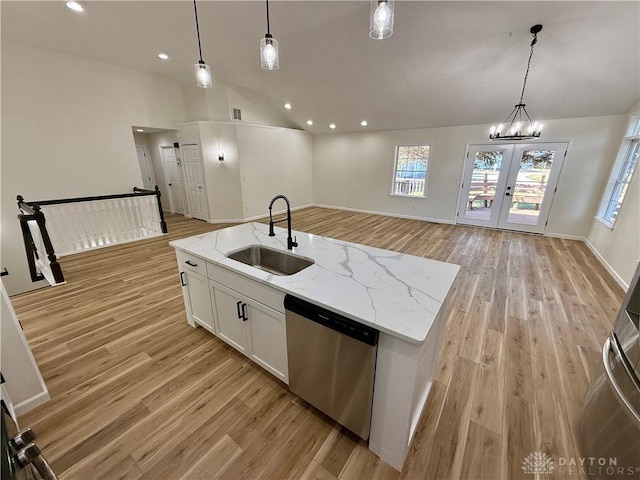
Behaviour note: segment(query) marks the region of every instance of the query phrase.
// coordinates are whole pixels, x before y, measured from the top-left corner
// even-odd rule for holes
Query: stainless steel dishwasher
[[[285,301],[288,358],[289,372],[289,387],[291,391],[365,440],[369,437],[375,368],[378,339],[378,331],[308,302],[286,294]]]

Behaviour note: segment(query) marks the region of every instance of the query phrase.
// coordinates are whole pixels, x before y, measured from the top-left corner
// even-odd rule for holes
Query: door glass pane
[[[555,153],[555,150],[528,150],[523,152],[519,167],[515,186],[511,195],[511,202],[507,222],[512,223],[531,225],[537,225],[540,211],[540,206],[544,197]]]
[[[475,154],[473,171],[465,210],[464,217],[477,220],[490,220],[495,194],[503,158],[503,152],[499,151],[480,151]]]

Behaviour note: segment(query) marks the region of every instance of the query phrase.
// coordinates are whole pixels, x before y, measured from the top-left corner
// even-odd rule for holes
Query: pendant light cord
[[[198,46],[199,50],[200,62],[201,64],[203,62],[202,55],[200,37],[198,19],[196,0],[194,0],[194,9],[196,26],[197,34]]]
[[[534,48],[534,46],[537,42],[537,33],[533,34],[533,38],[534,37],[531,43],[530,48],[530,53],[524,78],[523,86],[519,103],[522,104],[527,80]]]
[[[266,0],[266,10],[267,28],[267,34],[270,34],[270,30],[269,11],[269,4],[268,0]]]

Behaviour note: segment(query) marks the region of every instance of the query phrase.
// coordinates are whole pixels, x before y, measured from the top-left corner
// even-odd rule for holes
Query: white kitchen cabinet
[[[255,300],[249,296],[236,291],[214,281],[210,281],[211,293],[215,300],[217,327],[217,336],[252,359],[257,363],[283,381],[288,384],[288,374],[285,319],[285,315]]]
[[[215,333],[214,311],[209,292],[208,279],[202,275],[186,269],[180,272],[180,277],[183,288],[183,295],[185,303],[188,321],[193,326],[197,324]]]
[[[215,282],[211,281],[210,284],[211,293],[215,299],[217,326],[217,336],[244,354],[249,356],[248,349],[248,335],[246,322],[249,318],[246,314],[247,308],[241,294]]]
[[[251,299],[247,299],[247,304],[250,330],[249,337],[251,352],[250,356],[257,363],[288,384],[288,368],[285,315]]]

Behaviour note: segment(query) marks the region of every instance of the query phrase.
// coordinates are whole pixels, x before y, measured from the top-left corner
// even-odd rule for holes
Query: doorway
[[[200,149],[198,144],[183,144],[181,148],[183,160],[183,165],[187,198],[191,217],[198,219],[208,221],[208,216],[207,197],[205,189],[205,185],[202,162],[200,156]]]
[[[457,223],[462,224],[498,228],[533,233],[543,233],[546,226],[556,187],[568,146],[567,142],[557,143],[469,145],[458,203]]]
[[[172,146],[161,146],[161,152],[165,174],[167,182],[169,196],[170,210],[172,213],[185,214],[183,191],[183,184],[180,172],[180,164],[176,154],[176,149]]]
[[[136,149],[139,166],[143,183],[143,188],[150,190],[153,190],[156,184],[155,177],[152,165],[149,157],[147,154],[146,147],[142,145],[136,145]]]

